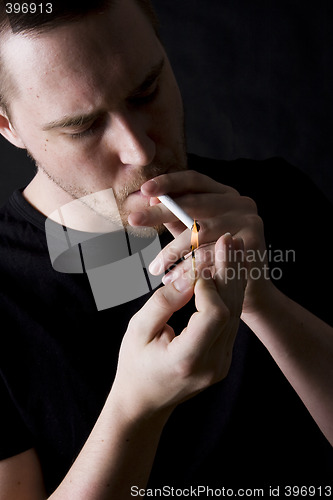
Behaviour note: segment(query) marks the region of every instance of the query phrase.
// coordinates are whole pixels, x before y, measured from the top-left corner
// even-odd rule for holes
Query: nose
[[[149,135],[147,129],[147,125],[144,118],[137,116],[123,115],[114,116],[113,123],[113,136],[114,146],[120,161],[123,165],[134,166],[142,166],[149,165],[154,159],[156,151],[156,146],[154,141]]]

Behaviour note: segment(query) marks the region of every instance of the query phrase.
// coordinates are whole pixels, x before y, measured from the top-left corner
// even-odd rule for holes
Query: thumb
[[[147,343],[153,340],[157,333],[161,331],[174,312],[182,308],[191,298],[194,292],[194,282],[189,273],[185,273],[175,281],[158,289],[146,303],[133,317],[130,322],[130,327],[145,333],[144,340]]]

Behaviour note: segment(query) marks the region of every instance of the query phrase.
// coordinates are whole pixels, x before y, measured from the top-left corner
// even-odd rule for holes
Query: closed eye
[[[127,97],[127,103],[134,105],[143,105],[149,103],[154,100],[157,96],[159,92],[160,86],[160,80],[163,74],[163,70],[165,65],[165,59],[163,58],[158,64],[154,66],[143,82]]]
[[[129,97],[127,100],[128,103],[134,105],[142,105],[147,104],[151,102],[156,98],[158,94],[160,89],[158,80],[156,80],[153,85],[152,85],[147,89],[139,93],[134,96]]]
[[[98,118],[91,123],[87,128],[78,132],[67,134],[71,139],[81,139],[86,138],[95,134],[101,130],[105,125],[106,119],[107,118],[103,116]]]

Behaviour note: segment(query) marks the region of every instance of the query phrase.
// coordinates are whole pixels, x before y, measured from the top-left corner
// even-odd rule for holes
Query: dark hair
[[[38,7],[35,13],[26,11],[22,6],[27,4],[26,0],[19,0],[11,3],[12,6],[16,5],[20,7],[15,10],[20,12],[7,12],[8,0],[0,0],[0,36],[7,32],[15,33],[39,34],[53,29],[64,24],[78,21],[88,15],[96,13],[102,13],[105,11],[119,0],[59,0],[39,1],[34,4]],[[9,116],[9,106],[6,98],[8,87],[5,82],[8,78],[3,66],[0,52],[0,106]],[[157,33],[158,31],[158,22],[157,17],[150,0],[132,0],[137,3],[146,15]],[[47,3],[53,7],[51,13],[47,7]]]

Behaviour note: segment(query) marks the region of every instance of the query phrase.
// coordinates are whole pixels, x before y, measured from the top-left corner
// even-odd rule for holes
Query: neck
[[[24,197],[32,206],[47,217],[60,224],[76,230],[97,233],[108,233],[116,231],[123,227],[122,223],[120,219],[103,216],[103,211],[95,210],[99,202],[103,208],[103,204],[115,205],[115,200],[110,192],[101,192],[91,196],[92,200],[77,199],[65,191],[51,179],[40,169],[35,177],[23,192]]]
[[[74,200],[72,196],[67,193],[57,185],[57,184],[47,177],[43,171],[39,169],[36,175],[24,190],[23,194],[26,200],[36,209],[48,217],[49,215],[60,207]]]

